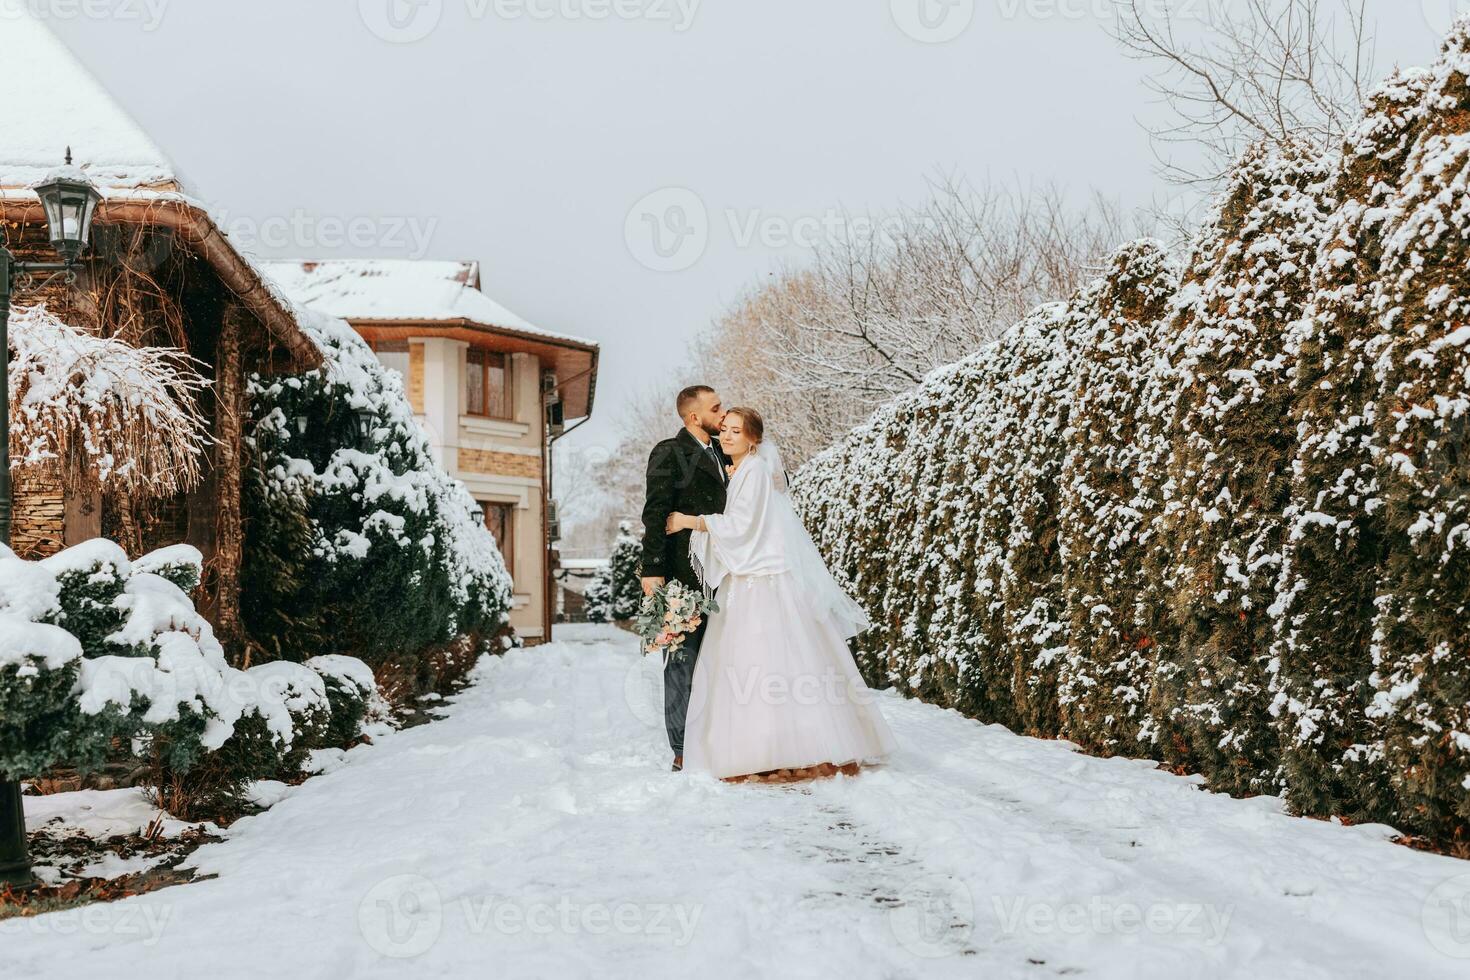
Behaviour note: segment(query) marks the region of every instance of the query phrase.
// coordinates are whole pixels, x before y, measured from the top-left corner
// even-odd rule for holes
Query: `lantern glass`
[[[66,261],[75,261],[89,244],[94,214],[102,196],[87,180],[59,177],[39,185],[35,189],[43,206],[52,246]]]
[[[363,443],[367,443],[371,438],[375,427],[376,417],[373,412],[363,411],[357,412],[358,428],[358,433],[360,438]]]

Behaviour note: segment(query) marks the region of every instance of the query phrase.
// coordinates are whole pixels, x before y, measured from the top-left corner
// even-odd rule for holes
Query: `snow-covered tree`
[[[619,534],[614,544],[609,567],[610,613],[613,620],[630,620],[637,616],[642,603],[641,570],[642,551],[641,542],[634,532],[634,525],[629,520],[619,523]]]
[[[586,615],[590,623],[607,623],[613,621],[612,582],[611,565],[601,569],[588,586],[584,599]]]
[[[466,489],[434,462],[427,439],[415,420],[398,374],[383,367],[365,342],[344,322],[300,310],[301,324],[326,355],[324,367],[304,375],[255,379],[251,385],[253,424],[248,437],[254,460],[246,485],[247,530],[242,610],[252,645],[267,659],[305,660],[318,655],[349,652],[375,665],[405,657],[405,666],[453,641],[485,645],[507,624],[512,584],[490,532],[476,519],[480,509]],[[359,434],[359,412],[371,416],[373,429],[365,441]]]

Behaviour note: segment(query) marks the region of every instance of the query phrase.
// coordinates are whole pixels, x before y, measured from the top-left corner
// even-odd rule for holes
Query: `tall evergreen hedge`
[[[1253,148],[1240,162],[1177,272],[1156,244],[1125,245],[1100,279],[1063,303],[1042,308],[973,357],[935,373],[800,472],[794,493],[818,544],[876,620],[856,651],[867,678],[1032,734],[1064,734],[1092,752],[1137,754],[1205,774],[1212,788],[1240,794],[1283,792],[1297,811],[1383,821],[1443,841],[1470,840],[1470,433],[1470,20],[1462,21],[1433,69],[1394,76],[1377,89],[1345,147],[1325,155],[1287,146]]]

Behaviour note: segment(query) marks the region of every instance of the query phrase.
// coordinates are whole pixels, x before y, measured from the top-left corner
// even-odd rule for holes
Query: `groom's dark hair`
[[[684,388],[677,397],[676,408],[679,418],[684,419],[693,408],[696,402],[705,394],[714,394],[714,389],[705,385],[696,385]]]

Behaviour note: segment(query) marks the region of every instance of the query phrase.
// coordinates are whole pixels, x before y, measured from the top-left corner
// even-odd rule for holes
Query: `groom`
[[[646,475],[646,500],[642,518],[645,530],[642,557],[642,587],[646,596],[672,578],[697,591],[701,588],[689,558],[690,531],[667,535],[665,528],[669,515],[675,512],[696,516],[721,513],[725,507],[729,459],[723,454],[716,440],[724,414],[719,396],[710,387],[699,385],[682,390],[675,405],[684,427],[676,436],[658,443],[651,452]],[[669,741],[674,754],[673,771],[682,770],[686,716],[695,665],[708,623],[708,619],[683,643],[684,656],[668,661],[664,669],[665,720]]]

